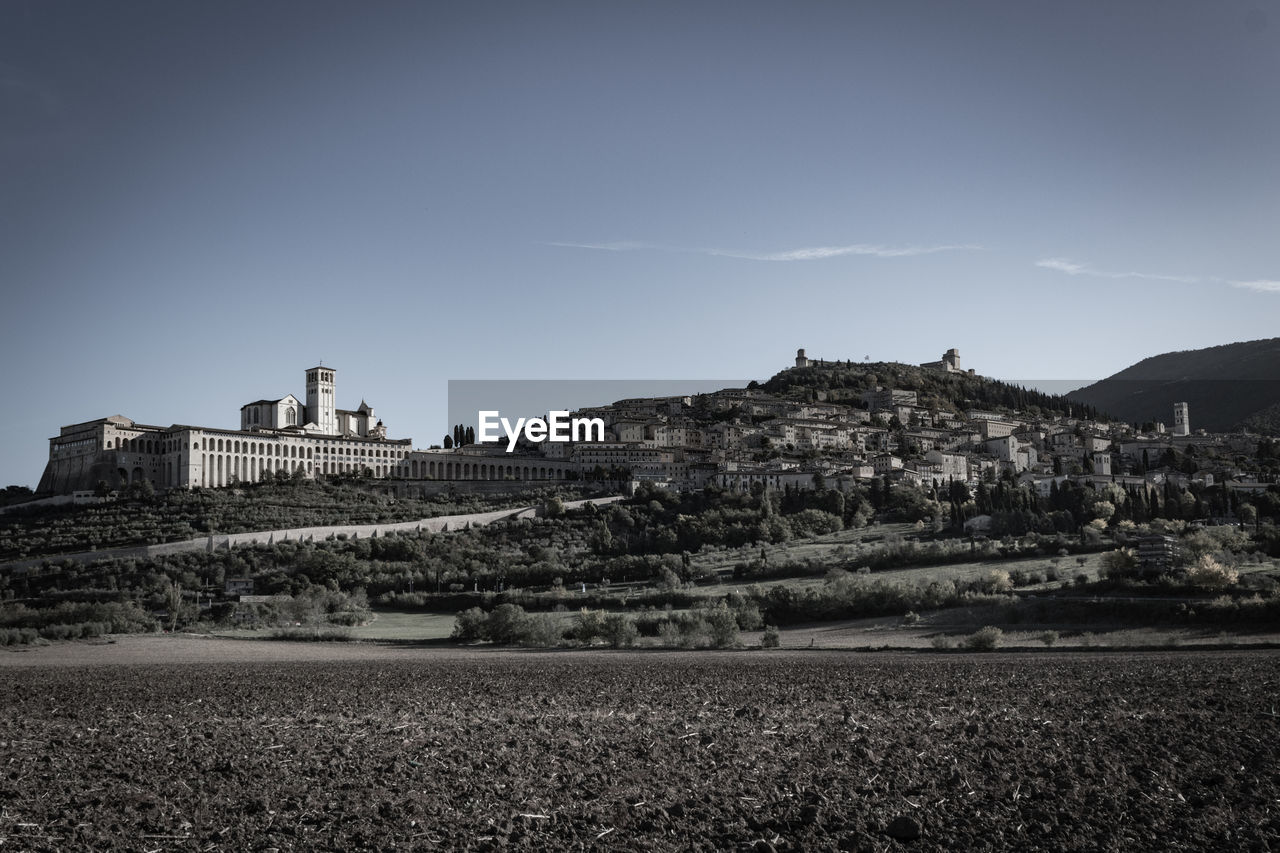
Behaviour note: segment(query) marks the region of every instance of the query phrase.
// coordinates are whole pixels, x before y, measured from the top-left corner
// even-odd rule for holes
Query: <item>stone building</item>
[[[939,361],[926,363],[922,363],[920,367],[933,370],[938,370],[949,373],[959,373],[963,372],[960,366],[960,358],[958,349],[952,348],[947,350]]]
[[[50,441],[49,460],[37,490],[40,494],[64,494],[93,489],[101,482],[113,489],[145,480],[157,489],[225,486],[238,482],[255,482],[282,472],[312,477],[370,470],[376,478],[388,476],[402,469],[411,452],[411,439],[388,440],[385,427],[366,403],[353,411],[335,409],[335,369],[317,366],[306,371],[307,394],[305,403],[291,393],[275,400],[258,400],[241,407],[240,430],[177,425],[163,426],[139,424],[119,414],[62,428]]]
[[[1174,410],[1174,436],[1190,436],[1190,431],[1189,406],[1187,402],[1175,403]]]

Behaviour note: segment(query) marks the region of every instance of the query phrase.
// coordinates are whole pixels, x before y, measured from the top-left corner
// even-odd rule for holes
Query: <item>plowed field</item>
[[[0,843],[4,850],[118,849],[123,850],[735,849],[782,850],[1264,850],[1280,848],[1280,655],[1273,652],[896,656],[829,653],[506,653],[422,651],[381,660],[8,667],[0,670]]]

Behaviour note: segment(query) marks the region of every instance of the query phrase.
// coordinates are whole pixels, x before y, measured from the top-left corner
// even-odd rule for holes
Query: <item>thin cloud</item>
[[[1280,281],[1272,280],[1254,280],[1252,281],[1229,281],[1228,283],[1233,287],[1253,290],[1259,292],[1280,292]]]
[[[776,253],[760,253],[714,249],[704,250],[707,254],[750,260],[782,262],[789,261],[817,260],[845,256],[867,256],[883,258],[911,257],[949,251],[978,250],[983,247],[972,245],[952,245],[896,247],[862,244],[844,246],[804,248]]]
[[[1089,265],[1072,261],[1064,258],[1047,258],[1035,262],[1035,266],[1060,272],[1073,276],[1082,275],[1112,279],[1128,279],[1132,278],[1183,283],[1203,283],[1226,284],[1236,288],[1246,289],[1262,293],[1280,293],[1280,281],[1263,279],[1255,280],[1234,280],[1213,276],[1202,277],[1166,275],[1136,272],[1118,272],[1096,269]]]
[[[1056,270],[1071,275],[1083,274],[1088,272],[1085,266],[1059,258],[1051,258],[1037,261],[1035,265],[1039,267]]]
[[[778,252],[759,252],[710,248],[685,248],[633,241],[617,241],[600,243],[554,242],[546,244],[551,246],[609,251],[638,251],[643,250],[703,254],[710,256],[759,261],[780,262],[820,260],[845,256],[865,256],[883,258],[911,257],[949,251],[982,250],[981,245],[959,244],[896,247],[867,244],[825,247],[810,247]]]
[[[1096,269],[1089,265],[1076,262],[1063,258],[1047,258],[1035,262],[1035,266],[1062,272],[1069,275],[1084,275],[1112,279],[1138,279],[1187,283],[1196,283],[1202,280],[1196,277],[1178,276],[1131,271],[1127,272],[1120,272]]]
[[[594,250],[613,251],[658,250],[672,251],[668,248],[652,244],[630,241],[619,241],[617,242],[591,243],[567,242],[550,242],[543,244],[556,247],[590,249]]]

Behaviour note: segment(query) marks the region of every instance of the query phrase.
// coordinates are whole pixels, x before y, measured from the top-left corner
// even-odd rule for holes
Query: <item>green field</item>
[[[1043,575],[1055,566],[1048,557],[1035,557],[1023,559],[986,560],[940,565],[908,567],[881,571],[857,576],[869,583],[877,580],[898,585],[926,585],[933,582],[971,580],[983,578],[993,571],[1036,573]],[[776,586],[784,586],[799,590],[823,585],[825,578],[814,576],[755,581],[725,581],[719,584],[695,587],[689,590],[707,598],[721,597],[732,591],[746,592],[749,587],[755,586],[767,590]],[[1081,566],[1074,557],[1062,559],[1056,566],[1058,581],[1021,587],[1027,589],[1046,589],[1059,588],[1064,582],[1070,583],[1078,573],[1087,575],[1091,581],[1098,579],[1102,554],[1084,555],[1085,563]]]
[[[420,613],[397,611],[375,611],[371,623],[351,629],[352,639],[392,641],[436,640],[448,638],[453,629],[454,619],[453,614]]]
[[[855,558],[861,548],[882,543],[887,536],[898,535],[906,539],[917,535],[914,525],[890,523],[861,528],[852,528],[829,534],[798,539],[781,544],[763,546],[766,559],[771,563],[812,561],[835,562]],[[693,556],[692,565],[695,569],[718,571],[730,571],[736,564],[750,562],[761,557],[762,545],[720,550],[705,550]]]
[[[429,613],[396,611],[374,611],[372,620],[363,626],[350,628],[350,639],[357,640],[402,642],[423,641],[436,641],[448,638],[453,630],[454,614]],[[245,639],[257,639],[271,637],[277,629],[273,627],[250,629],[220,629],[212,632],[215,636]]]

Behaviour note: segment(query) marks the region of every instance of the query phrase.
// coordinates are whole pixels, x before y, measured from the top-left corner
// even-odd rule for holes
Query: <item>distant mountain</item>
[[[1085,403],[1124,421],[1142,423],[1157,421],[1172,425],[1174,403],[1188,402],[1192,430],[1229,431],[1246,428],[1256,432],[1280,433],[1280,337],[1177,352],[1150,357],[1106,379],[1068,393],[1066,397]]]

